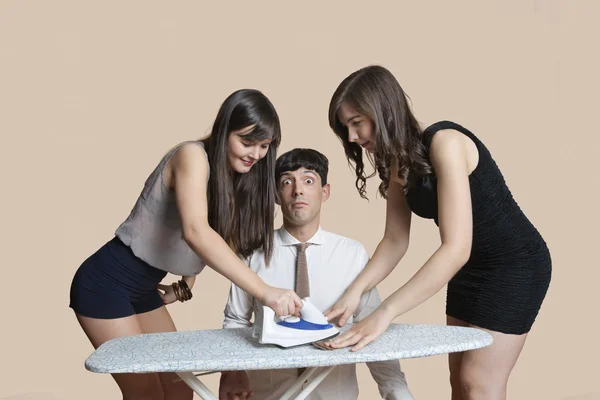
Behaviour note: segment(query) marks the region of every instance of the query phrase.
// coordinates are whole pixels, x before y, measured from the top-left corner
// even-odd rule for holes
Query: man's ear
[[[275,193],[275,201],[277,205],[281,206],[281,200],[279,192],[279,187],[277,187]]]
[[[323,202],[327,201],[330,195],[330,184],[328,183],[322,187],[322,202]]]

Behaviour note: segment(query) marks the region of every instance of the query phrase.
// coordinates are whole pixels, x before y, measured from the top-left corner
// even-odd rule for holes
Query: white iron
[[[310,298],[303,299],[303,306],[300,312],[302,317],[288,316],[283,318],[283,320],[279,320],[272,309],[263,305],[262,324],[259,320],[255,324],[255,328],[260,327],[260,332],[254,332],[254,336],[259,338],[259,343],[264,344],[274,344],[283,347],[289,347],[301,345],[333,337],[339,334],[339,329],[329,323],[324,315],[310,302]]]

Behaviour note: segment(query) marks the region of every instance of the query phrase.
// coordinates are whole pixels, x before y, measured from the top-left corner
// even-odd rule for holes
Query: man
[[[277,190],[284,221],[283,226],[275,232],[273,257],[268,267],[261,251],[255,252],[248,261],[248,265],[267,283],[277,287],[294,289],[301,298],[309,296],[313,304],[323,312],[333,305],[369,261],[369,257],[363,245],[356,241],[322,230],[320,226],[321,205],[330,197],[330,186],[327,182],[328,160],[323,154],[311,149],[295,149],[280,156],[276,163]],[[252,400],[266,400],[277,399],[291,386],[298,376],[298,369],[281,369],[277,370],[241,371],[229,371],[222,374],[219,393],[221,399],[247,398],[252,391]],[[317,387],[307,399],[347,400],[358,398],[358,387],[355,364],[337,366]],[[398,361],[367,363],[371,373],[378,385],[381,396],[385,399],[413,400]],[[225,313],[223,327],[227,329],[252,326],[251,320],[253,312],[256,319],[262,317],[262,304],[237,287],[232,285]],[[362,296],[360,304],[352,319],[357,322],[371,313],[380,303],[379,292],[374,288]],[[297,275],[307,270],[307,275]]]

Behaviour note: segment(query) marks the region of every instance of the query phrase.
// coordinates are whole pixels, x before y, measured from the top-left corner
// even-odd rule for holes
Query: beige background
[[[510,381],[509,399],[599,399],[597,318],[599,265],[597,256],[598,198],[598,102],[600,61],[598,50],[600,2],[594,1],[425,1],[396,4],[367,2],[247,2],[205,5],[200,2],[114,1],[0,1],[0,114],[2,185],[2,309],[0,399],[119,399],[119,392],[109,375],[92,374],[82,366],[92,349],[68,306],[69,283],[78,265],[109,238],[132,207],[144,181],[163,153],[177,142],[206,134],[220,104],[231,91],[244,87],[260,88],[272,100],[280,113],[283,130],[281,152],[297,146],[315,146],[331,159],[332,197],[324,208],[323,227],[359,240],[372,252],[382,234],[385,202],[375,197],[376,179],[369,182],[370,203],[359,199],[339,143],[327,126],[327,106],[334,89],[349,72],[375,62],[391,69],[412,99],[416,115],[423,124],[450,118],[473,130],[491,150],[520,205],[549,242],[554,262],[554,274],[549,294]],[[229,283],[208,268],[196,283],[194,301],[169,307],[180,330],[219,328]],[[440,242],[434,223],[415,218],[410,251],[395,271],[379,287],[384,298],[411,276]],[[402,361],[412,390],[418,399],[450,398],[445,356]],[[444,291],[395,322],[444,324]],[[361,399],[377,398],[377,391],[364,366],[360,366]],[[216,389],[218,374],[207,378],[210,388]]]

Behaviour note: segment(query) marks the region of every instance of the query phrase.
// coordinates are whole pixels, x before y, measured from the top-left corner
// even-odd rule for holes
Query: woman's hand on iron
[[[165,305],[170,304],[176,301],[177,299],[175,294],[174,289],[171,285],[167,285],[159,284],[158,287],[158,292]]]
[[[302,301],[296,293],[292,290],[277,288],[269,286],[265,291],[262,303],[274,310],[277,317],[281,317],[289,315],[294,315],[299,316],[301,307],[302,309]]]
[[[362,294],[358,291],[349,288],[338,300],[335,304],[324,313],[325,317],[331,322],[335,322],[335,318],[339,318],[336,325],[343,327],[347,321],[354,313],[358,307],[360,300]]]
[[[351,351],[358,351],[380,336],[385,332],[391,323],[393,316],[384,309],[380,307],[363,320],[355,325],[350,329],[337,337],[329,341],[324,343],[325,346],[334,349],[342,348],[350,346],[354,346]]]

